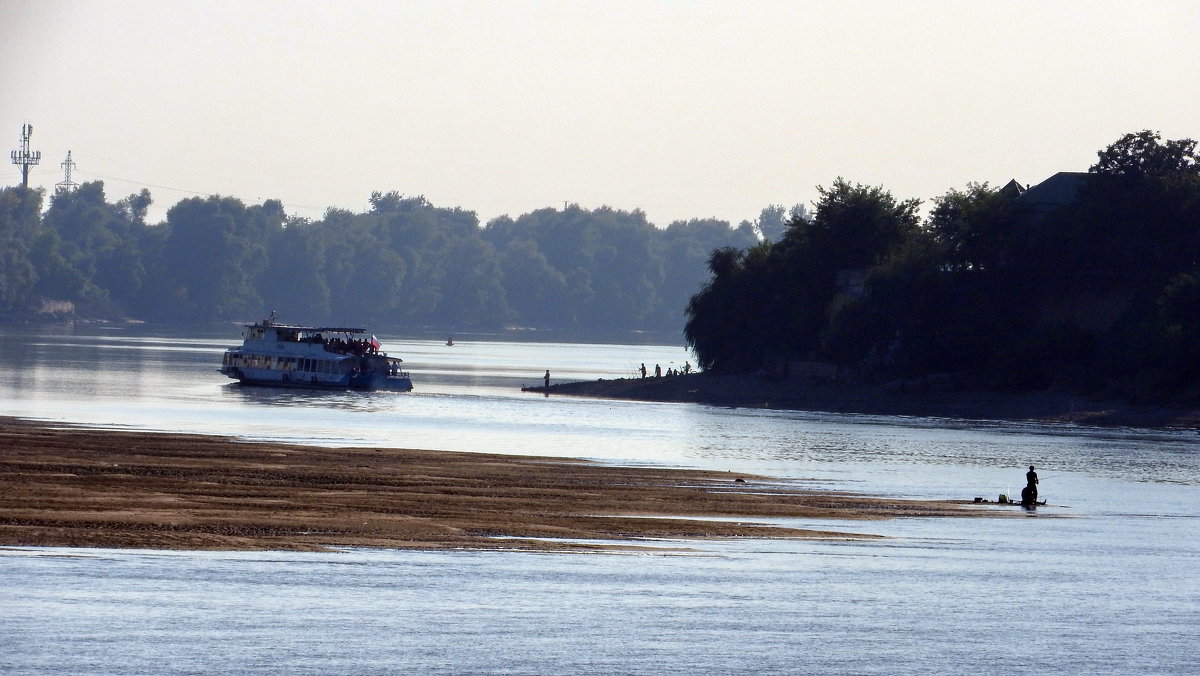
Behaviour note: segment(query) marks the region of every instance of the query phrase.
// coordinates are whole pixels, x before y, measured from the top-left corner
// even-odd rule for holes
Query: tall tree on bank
[[[172,319],[193,321],[199,317],[225,320],[260,314],[263,302],[257,291],[257,280],[265,269],[268,259],[266,245],[282,227],[285,217],[282,206],[278,201],[269,200],[262,205],[248,208],[237,198],[213,196],[206,198],[189,198],[178,203],[167,212],[166,236],[162,244],[160,266],[152,270],[154,285],[163,292],[156,298],[161,315]]]
[[[831,312],[848,313],[852,302],[834,302],[839,295],[856,294],[868,268],[877,264],[915,232],[919,224],[917,199],[899,201],[882,188],[852,184],[839,177],[829,189],[819,188],[821,196],[811,221],[794,212],[779,243],[767,241],[743,255],[725,250],[709,261],[714,278],[689,303],[684,335],[702,367],[727,370],[772,369],[785,362],[821,358]],[[728,335],[730,327],[736,327],[739,341]],[[722,313],[721,317],[709,316],[714,312]]]
[[[0,313],[14,313],[31,302],[30,295],[39,275],[30,259],[30,248],[40,229],[39,214],[41,210],[42,195],[40,191],[17,186],[0,189]]]
[[[900,203],[840,184],[825,192],[811,227],[795,223],[779,242],[753,254],[768,264],[751,265],[750,251],[727,251],[715,259],[709,284],[691,300],[686,334],[705,367],[755,370],[804,354],[845,364],[864,377],[891,378],[955,371],[982,387],[1028,389],[1053,388],[1200,403],[1200,325],[1195,318],[1200,297],[1200,162],[1191,139],[1164,141],[1153,131],[1126,135],[1102,151],[1090,175],[1059,175],[1023,196],[1019,187],[997,190],[975,183],[937,199],[924,227],[914,228],[915,212]],[[814,331],[822,337],[817,349],[811,349]],[[760,289],[775,285],[779,293],[763,294]]]

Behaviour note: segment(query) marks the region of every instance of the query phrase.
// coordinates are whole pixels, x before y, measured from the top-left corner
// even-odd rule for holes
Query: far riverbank
[[[1067,423],[1082,425],[1163,429],[1200,429],[1200,409],[1139,405],[1113,400],[1099,400],[1062,392],[1012,393],[949,389],[910,384],[903,388],[864,384],[816,383],[797,380],[774,380],[755,375],[696,373],[655,378],[629,378],[550,384],[549,394],[648,401],[696,403],[728,407],[771,408],[820,412],[953,418],[981,420],[1028,421]],[[542,387],[530,387],[527,391],[544,392]]]

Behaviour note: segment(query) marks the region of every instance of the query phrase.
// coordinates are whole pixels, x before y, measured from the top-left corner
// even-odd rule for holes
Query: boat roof
[[[247,327],[272,328],[308,332],[358,333],[366,333],[364,328],[308,326],[285,324],[270,322],[266,323],[255,323],[246,325]]]

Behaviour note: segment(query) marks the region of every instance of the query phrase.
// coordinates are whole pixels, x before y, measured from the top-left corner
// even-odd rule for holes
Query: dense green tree
[[[1194,267],[1175,276],[1167,285],[1157,303],[1159,326],[1162,337],[1161,363],[1160,374],[1171,386],[1184,388],[1194,396],[1200,393],[1200,270]]]
[[[570,305],[566,276],[551,266],[534,241],[526,239],[511,239],[499,256],[499,265],[501,278],[507,299],[515,315],[514,320],[523,326],[550,327],[573,327],[577,318]]]
[[[56,268],[55,277],[69,276],[63,266],[71,266],[96,289],[88,292],[91,303],[99,300],[105,306],[111,301],[118,307],[126,307],[135,303],[143,282],[144,270],[143,258],[138,246],[138,239],[145,228],[144,222],[145,210],[150,204],[149,192],[144,190],[119,204],[111,204],[106,200],[103,182],[83,183],[77,190],[59,192],[52,196],[51,205],[43,217],[43,224],[57,235],[57,245],[44,244],[45,265]],[[102,308],[85,306],[79,309],[86,314],[100,313]],[[78,302],[87,302],[82,298],[72,298]]]
[[[282,316],[296,320],[309,319],[316,320],[330,318],[332,311],[332,298],[327,278],[326,252],[315,224],[307,219],[289,218],[282,229],[271,238],[268,246],[269,262],[258,279],[260,294],[264,302],[263,313],[274,309]]]
[[[535,317],[550,318],[549,326],[617,330],[638,328],[677,329],[687,300],[704,282],[703,265],[710,251],[721,246],[747,246],[757,241],[750,225],[732,230],[727,222],[711,220],[672,223],[665,231],[652,226],[641,211],[627,212],[604,207],[590,211],[571,204],[562,210],[542,209],[514,219],[495,219],[484,229],[484,236],[504,257],[503,267],[509,301],[525,320]],[[531,289],[533,279],[542,279],[548,287],[544,293]],[[533,266],[528,270],[519,270],[520,265]]]
[[[688,221],[676,221],[660,233],[655,233],[659,242],[658,253],[663,265],[662,281],[659,292],[661,310],[657,313],[666,324],[661,328],[670,328],[682,326],[684,322],[684,312],[691,296],[699,291],[707,280],[707,262],[712,251],[729,247],[740,249],[752,247],[757,243],[757,236],[752,224],[745,223],[732,230],[727,222],[715,219],[695,219]]]
[[[29,258],[39,272],[38,279],[33,288],[33,292],[42,299],[69,302],[78,308],[90,313],[103,313],[109,311],[109,301],[106,293],[92,282],[90,278],[62,254],[59,238],[53,230],[43,230],[35,239],[29,253]]]
[[[981,273],[998,270],[1009,262],[1014,253],[1015,223],[1012,199],[984,183],[968,183],[965,190],[952,189],[934,201],[926,226],[941,248],[940,255],[947,267],[956,271]]]
[[[166,316],[178,319],[233,319],[261,314],[262,303],[255,284],[267,264],[266,244],[274,230],[282,228],[283,213],[276,202],[249,208],[235,198],[213,196],[206,198],[189,198],[178,203],[167,212],[168,231],[161,253],[164,267],[157,272],[164,277],[153,281],[168,288],[167,300],[171,304],[158,310]]]
[[[821,198],[811,222],[796,226],[804,230],[807,241],[827,258],[830,264],[838,269],[863,269],[879,263],[891,250],[917,231],[920,221],[918,210],[921,202],[915,199],[899,201],[882,188],[850,183],[839,176],[830,188],[818,187]]]
[[[9,315],[19,314],[28,309],[31,291],[39,276],[29,256],[30,249],[40,230],[39,214],[42,202],[41,191],[20,187],[0,188],[0,314]]]
[[[163,224],[146,225],[146,212],[152,201],[148,190],[109,203],[101,182],[92,182],[75,191],[56,194],[43,222],[19,237],[20,245],[7,248],[11,270],[24,270],[22,293],[13,295],[27,305],[38,294],[73,301],[81,313],[190,321],[255,317],[274,309],[296,321],[347,321],[403,327],[499,327],[507,324],[587,331],[678,328],[688,297],[702,285],[707,254],[720,246],[750,246],[758,240],[751,224],[735,228],[716,220],[681,222],[662,230],[647,222],[644,213],[607,209],[584,210],[575,204],[562,210],[544,209],[514,219],[501,217],[481,229],[474,212],[434,207],[423,197],[390,192],[372,193],[366,214],[331,208],[320,220],[289,219],[278,200],[248,206],[230,197],[189,198],[173,206]]]
[[[438,315],[439,322],[448,327],[485,328],[507,325],[514,316],[508,305],[497,255],[492,247],[477,236],[457,238],[450,243],[446,252],[445,274],[442,281],[443,295]]]
[[[1109,146],[1098,152],[1098,162],[1088,170],[1101,175],[1138,178],[1143,177],[1163,177],[1181,174],[1200,174],[1200,157],[1196,152],[1196,141],[1190,138],[1162,141],[1160,133],[1147,130],[1126,134]]]
[[[336,323],[355,323],[377,325],[400,323],[409,318],[404,314],[411,306],[411,297],[402,293],[407,266],[402,256],[382,241],[379,217],[353,214],[342,210],[328,210],[322,222],[318,224],[321,271],[330,299],[330,319]]]
[[[771,369],[783,362],[816,358],[831,351],[843,358],[866,351],[867,338],[862,336],[863,345],[854,348],[834,338],[850,327],[861,325],[859,308],[852,298],[869,268],[879,263],[918,231],[918,200],[898,201],[882,188],[853,185],[839,177],[829,189],[819,188],[821,197],[811,221],[802,210],[793,212],[778,243],[765,240],[742,256],[730,249],[716,253],[708,263],[714,279],[689,303],[684,334],[703,367],[732,369]],[[829,334],[831,313],[838,319],[833,334]],[[719,319],[710,318],[709,313],[722,313]]]
[[[781,239],[755,251],[727,250],[710,259],[711,279],[689,305],[685,333],[706,368],[764,369],[782,360],[810,357],[829,359],[879,377],[911,376],[946,371],[965,371],[981,386],[1024,388],[1061,387],[1147,397],[1187,391],[1200,400],[1194,377],[1200,371],[1199,276],[1200,258],[1200,167],[1192,140],[1164,141],[1154,132],[1126,135],[1101,152],[1091,176],[1059,176],[1056,180],[1080,186],[1078,190],[1042,192],[1032,207],[1020,198],[1020,190],[997,190],[974,183],[936,199],[924,227],[918,227],[915,200],[899,202],[880,190],[839,181],[822,194],[813,218],[789,222]],[[759,326],[773,327],[764,337]]]
[[[754,274],[747,271],[747,260],[753,256],[752,250],[745,251],[732,247],[725,247],[711,252],[707,263],[712,279],[689,302],[686,312],[688,319],[684,329],[685,338],[696,357],[700,369],[719,372],[741,370],[747,367],[747,331],[754,331],[750,325],[756,318],[744,311],[745,286]]]

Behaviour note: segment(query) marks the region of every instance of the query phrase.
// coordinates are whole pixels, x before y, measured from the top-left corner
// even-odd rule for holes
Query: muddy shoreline
[[[216,550],[324,550],[341,547],[446,549],[461,548],[588,551],[619,547],[674,547],[680,544],[657,540],[752,537],[823,538],[867,538],[861,521],[905,517],[979,517],[1006,514],[973,508],[961,501],[911,501],[804,489],[794,482],[721,472],[619,467],[565,459],[381,448],[324,448],[249,442],[214,436],[85,429],[0,417],[0,545]],[[792,529],[765,523],[777,517],[846,520],[848,531]]]

